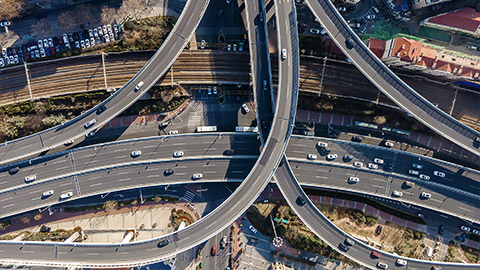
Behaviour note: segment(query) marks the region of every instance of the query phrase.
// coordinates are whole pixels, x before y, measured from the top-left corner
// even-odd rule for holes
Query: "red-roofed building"
[[[333,54],[342,55],[344,55],[340,48],[338,47],[332,39],[328,38],[326,38],[324,44],[324,50],[329,52]]]
[[[475,9],[471,8],[466,8],[459,10],[448,13],[442,14],[426,19],[421,23],[425,26],[439,29],[447,31],[458,32],[462,33],[476,37],[480,37],[480,13],[475,11]]]
[[[383,58],[385,52],[386,42],[383,40],[376,39],[374,38],[370,38],[368,44],[368,46],[373,53],[379,58]]]

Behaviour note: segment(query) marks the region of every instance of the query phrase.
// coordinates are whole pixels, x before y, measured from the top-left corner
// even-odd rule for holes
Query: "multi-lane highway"
[[[39,153],[61,145],[66,142],[84,135],[95,130],[103,125],[127,108],[137,100],[152,86],[161,78],[172,64],[189,41],[191,36],[199,23],[208,4],[209,0],[189,0],[186,5],[176,24],[162,46],[140,71],[123,87],[114,94],[99,105],[78,117],[70,121],[42,132],[38,133],[19,139],[1,144],[0,147],[0,164],[3,164]],[[93,120],[97,121],[87,128],[83,124]],[[102,106],[105,106],[103,113],[96,110]]]
[[[353,32],[332,3],[328,0],[305,0],[315,16],[322,24],[334,41],[366,77],[382,91],[386,95],[392,100],[422,123],[432,129],[437,133],[468,150],[480,156],[480,144],[475,142],[476,138],[480,138],[480,133],[461,123],[438,108],[419,94],[405,83],[382,63],[365,45],[357,35]]]

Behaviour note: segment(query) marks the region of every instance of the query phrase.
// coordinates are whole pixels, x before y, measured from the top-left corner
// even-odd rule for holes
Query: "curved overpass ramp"
[[[16,140],[0,144],[0,165],[36,154],[40,153],[61,145],[70,140],[75,139],[89,132],[94,131],[106,123],[127,108],[146,93],[156,82],[160,78],[165,74],[186,45],[199,23],[208,5],[209,0],[189,0],[177,22],[165,41],[160,48],[155,54],[135,76],[113,95],[94,108],[83,114],[63,124],[35,134]],[[88,128],[83,127],[85,123],[94,119],[97,122]],[[101,106],[106,106],[105,112],[97,113],[97,109]],[[135,87],[142,81],[144,85],[136,91]]]
[[[438,108],[410,87],[389,69],[371,52],[354,32],[350,28],[347,23],[337,11],[332,3],[328,0],[305,0],[315,16],[321,23],[335,42],[365,76],[383,92],[388,97],[402,108],[412,115],[419,121],[433,130],[437,133],[473,153],[480,156],[480,143],[476,143],[475,139],[480,137],[480,133],[461,123]]]

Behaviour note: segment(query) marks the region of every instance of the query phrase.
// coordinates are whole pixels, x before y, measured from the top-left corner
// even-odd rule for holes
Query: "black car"
[[[301,197],[298,197],[297,200],[297,204],[301,206],[305,205],[306,201]]]
[[[351,38],[347,38],[346,41],[347,48],[351,49],[352,48],[356,45],[355,41]]]
[[[156,245],[158,246],[156,247],[161,248],[169,244],[169,240],[164,240],[160,242]]]
[[[104,105],[103,105],[99,107],[96,112],[98,116],[99,113],[100,114],[106,110],[106,106]]]
[[[165,175],[169,175],[174,174],[174,169],[172,168],[168,168],[170,169],[166,169],[164,172]]]
[[[381,234],[383,227],[380,225],[378,225],[376,229],[376,234]]]
[[[45,225],[42,225],[41,229],[40,227],[40,232],[42,232],[47,233],[51,231],[51,228]]]
[[[340,243],[339,246],[340,249],[346,252],[349,250],[349,247],[343,243]]]
[[[351,140],[354,142],[362,142],[364,138],[361,136],[353,136]]]
[[[440,236],[444,234],[445,230],[445,226],[444,225],[440,225],[438,233]]]
[[[226,150],[224,151],[224,155],[234,155],[235,154],[235,150],[231,149]]]
[[[12,175],[17,173],[20,169],[18,166],[17,167],[13,167],[9,169],[9,173]]]
[[[352,246],[356,243],[351,239],[349,238],[346,238],[344,242],[345,242],[346,245],[348,245]]]

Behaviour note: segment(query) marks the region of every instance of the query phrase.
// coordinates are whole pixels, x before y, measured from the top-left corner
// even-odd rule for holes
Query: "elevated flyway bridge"
[[[404,82],[396,75],[368,49],[358,36],[351,30],[347,23],[329,0],[305,0],[313,13],[335,42],[365,76],[383,92],[388,97],[398,105],[412,115],[419,121],[433,130],[445,138],[459,145],[465,149],[479,156],[480,156],[480,143],[476,143],[475,139],[480,137],[480,133],[465,125],[444,112],[427,100]]]
[[[36,265],[108,268],[144,265],[159,261],[191,248],[208,239],[227,227],[245,211],[255,200],[268,183],[281,160],[293,129],[298,95],[298,49],[297,44],[291,44],[297,41],[296,30],[296,21],[293,1],[289,3],[282,3],[289,15],[287,23],[287,37],[278,43],[291,52],[295,48],[294,53],[288,58],[280,62],[281,79],[279,86],[275,114],[271,131],[266,141],[259,158],[246,178],[231,196],[212,212],[198,221],[182,230],[159,238],[122,245],[116,244],[70,244],[60,243],[52,244],[28,242],[0,242],[0,250],[17,250],[11,253],[2,252],[2,258],[0,262],[6,264],[17,264],[20,259],[23,265]],[[169,240],[169,244],[161,248],[156,247],[160,240]],[[292,63],[297,66],[296,76],[290,67]],[[22,255],[17,251],[21,250]],[[291,29],[295,29],[292,33]]]
[[[96,107],[81,115],[63,124],[35,134],[12,141],[0,144],[0,164],[4,164],[40,153],[61,145],[70,140],[78,138],[101,127],[113,118],[130,106],[152,87],[156,82],[160,78],[164,75],[189,41],[191,36],[197,27],[208,5],[209,0],[188,0],[178,20],[162,46],[137,74],[119,90]],[[97,122],[88,128],[83,127],[85,123],[92,120]],[[102,113],[98,114],[96,110],[102,106],[107,107]],[[135,87],[141,82],[143,83],[139,90]]]

